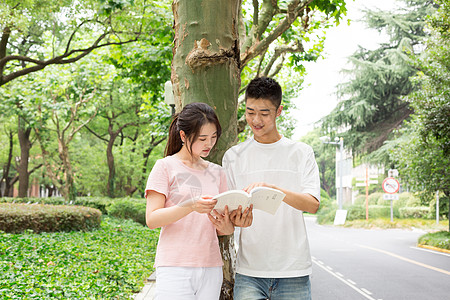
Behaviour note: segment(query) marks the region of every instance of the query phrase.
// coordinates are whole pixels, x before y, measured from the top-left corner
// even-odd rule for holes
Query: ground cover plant
[[[140,291],[144,284],[145,279],[151,274],[159,231],[149,229],[133,221],[117,219],[106,216],[102,221],[100,229],[88,232],[69,232],[36,234],[31,232],[26,232],[22,234],[14,234],[0,233],[0,299],[130,299],[131,295]]]

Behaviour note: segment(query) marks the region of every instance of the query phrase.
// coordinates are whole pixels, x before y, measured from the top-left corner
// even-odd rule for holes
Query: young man
[[[235,216],[234,224],[241,226],[234,291],[234,299],[239,300],[274,299],[311,299],[311,291],[309,277],[312,267],[309,245],[302,211],[313,213],[318,211],[320,191],[319,173],[312,148],[304,143],[291,141],[280,134],[277,129],[276,118],[280,116],[282,109],[281,103],[282,93],[280,85],[274,79],[262,77],[252,80],[248,86],[245,97],[246,101],[246,119],[253,133],[253,137],[229,149],[224,155],[223,164],[227,174],[229,188],[250,190],[256,186],[265,186],[281,190],[286,196],[274,216],[263,211],[253,210],[253,222],[248,228],[248,216],[244,214]]]

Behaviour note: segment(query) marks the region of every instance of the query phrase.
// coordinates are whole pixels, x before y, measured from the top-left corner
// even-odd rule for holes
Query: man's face
[[[271,143],[276,141],[280,138],[276,127],[276,118],[280,115],[282,110],[282,105],[277,110],[270,100],[262,99],[247,98],[246,105],[246,120],[251,128],[255,138],[257,142],[266,143]]]

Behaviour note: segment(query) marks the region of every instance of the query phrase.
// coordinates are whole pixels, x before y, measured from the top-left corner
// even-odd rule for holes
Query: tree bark
[[[13,156],[13,149],[14,145],[13,140],[13,133],[11,130],[9,133],[9,146],[8,157],[7,162],[3,169],[3,173],[2,178],[0,181],[0,183],[4,181],[5,183],[5,188],[1,195],[1,197],[6,197],[4,196],[10,197],[12,188],[11,190],[12,185],[10,180],[9,175],[11,168]]]
[[[110,122],[110,128],[108,128],[109,134],[110,134],[110,138],[107,145],[107,149],[106,151],[108,167],[109,170],[108,177],[107,189],[108,197],[113,198],[115,197],[115,163],[114,159],[113,150],[114,143],[119,133],[115,132],[113,134],[112,125]]]
[[[238,94],[240,86],[240,57],[238,31],[239,15],[241,7],[241,1],[237,0],[222,1],[212,0],[174,0],[173,6],[175,38],[174,42],[171,80],[173,85],[175,104],[178,111],[186,104],[194,102],[205,102],[215,109],[222,127],[222,135],[209,159],[220,164],[224,152],[232,145],[236,143],[237,137],[237,120]],[[235,258],[235,253],[232,235],[220,239],[220,243],[224,265],[224,281],[221,299],[232,299],[232,289],[234,282],[233,273]]]
[[[29,178],[28,167],[30,148],[31,150],[31,143],[30,139],[31,128],[27,126],[25,120],[19,116],[18,119],[18,137],[20,145],[21,153],[20,160],[18,168],[19,178],[19,185],[18,198],[24,198],[28,196]]]

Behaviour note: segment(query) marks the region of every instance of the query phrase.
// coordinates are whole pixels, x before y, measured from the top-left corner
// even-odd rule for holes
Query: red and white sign
[[[392,194],[394,194],[398,192],[400,187],[398,180],[392,177],[389,177],[383,180],[382,187],[385,193]]]

